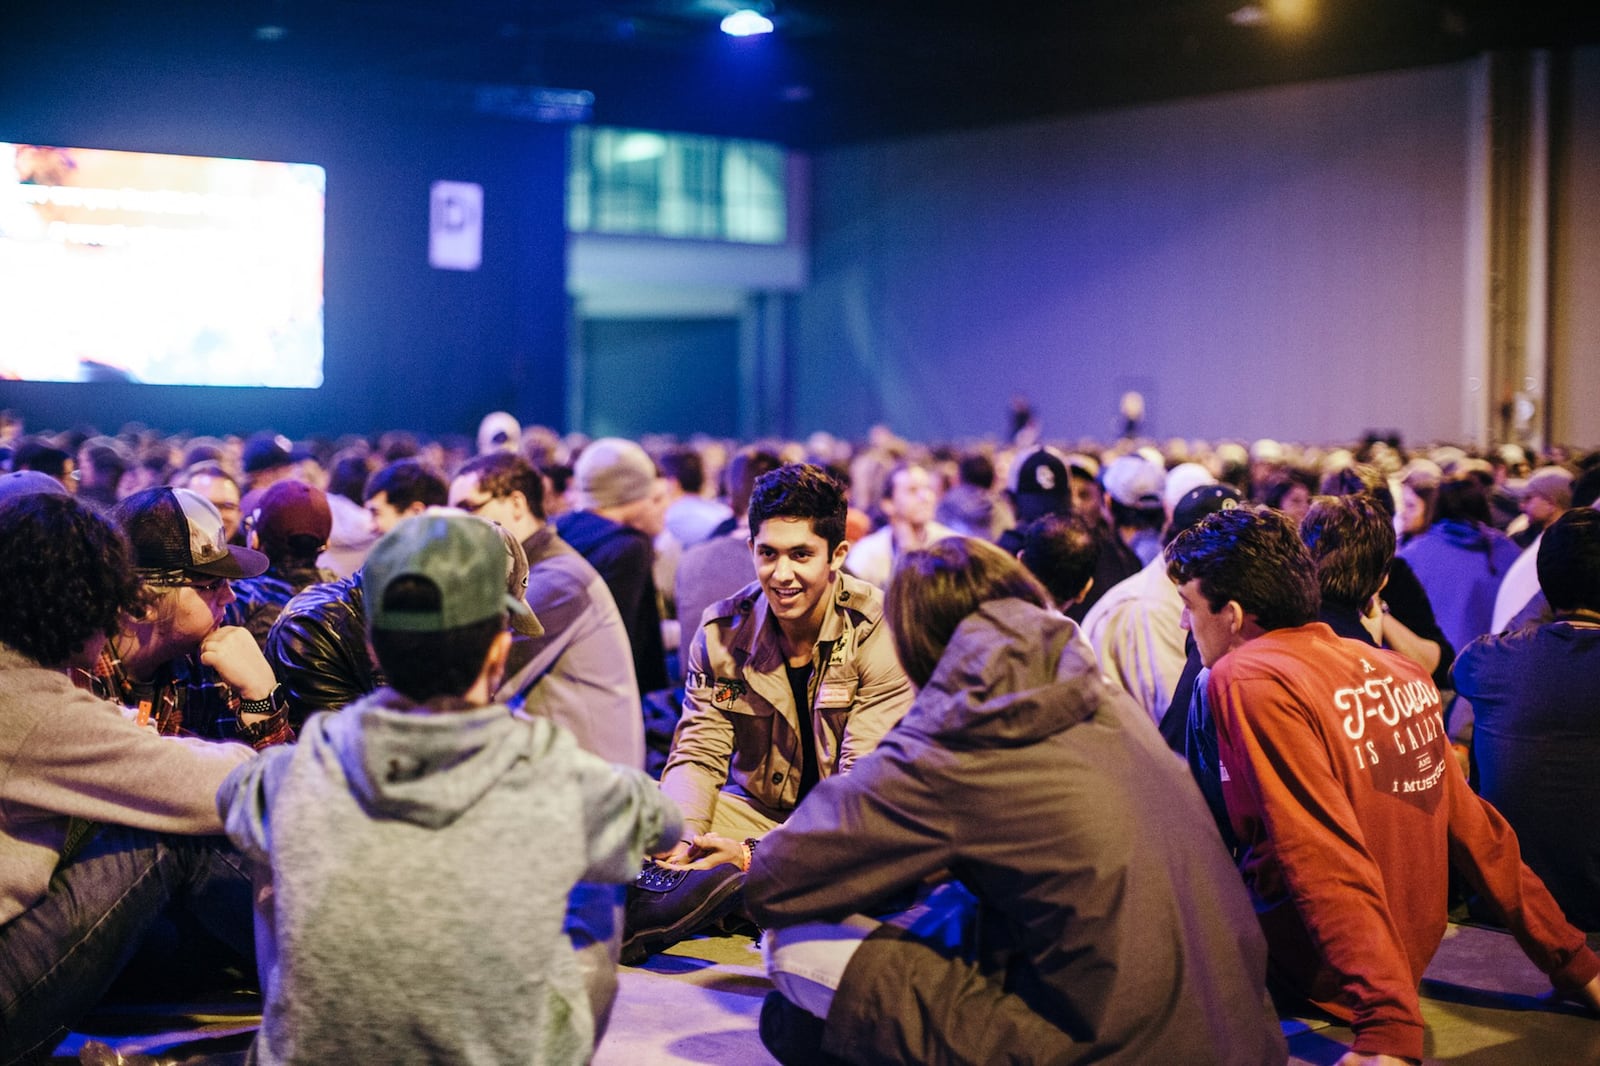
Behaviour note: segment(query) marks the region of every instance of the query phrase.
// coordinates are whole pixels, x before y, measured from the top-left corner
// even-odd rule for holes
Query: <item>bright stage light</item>
[[[720,28],[727,36],[744,37],[773,33],[774,26],[771,19],[752,9],[741,9],[730,14],[721,21]]]

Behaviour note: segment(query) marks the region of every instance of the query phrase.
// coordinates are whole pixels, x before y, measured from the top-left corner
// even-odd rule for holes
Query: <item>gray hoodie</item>
[[[229,835],[258,866],[257,935],[265,1014],[252,1056],[256,1063],[409,1062],[490,1063],[583,1062],[593,1051],[593,1022],[574,953],[562,928],[569,892],[578,880],[621,883],[636,875],[643,854],[679,839],[680,813],[643,772],[612,766],[579,749],[568,732],[542,719],[517,718],[500,705],[471,709],[416,705],[388,688],[340,711],[312,716],[295,746],[269,750],[228,777],[217,798]]]

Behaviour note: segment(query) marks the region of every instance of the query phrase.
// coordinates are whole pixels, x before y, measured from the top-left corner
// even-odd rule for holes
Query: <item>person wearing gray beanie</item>
[[[575,460],[573,478],[579,509],[556,519],[558,535],[588,560],[610,588],[628,632],[639,690],[645,693],[669,687],[657,591],[653,573],[655,537],[663,530],[668,493],[654,463],[639,444],[619,438],[601,438],[589,444]]]

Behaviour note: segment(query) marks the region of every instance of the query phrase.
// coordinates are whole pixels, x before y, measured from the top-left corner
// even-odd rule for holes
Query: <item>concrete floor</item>
[[[1600,1064],[1600,1022],[1576,1007],[1547,1001],[1548,984],[1505,933],[1471,926],[1452,926],[1422,985],[1424,1012],[1428,1022],[1427,1063],[1458,1066],[1572,1066]],[[773,1062],[758,1040],[757,1025],[761,1003],[769,987],[756,945],[747,937],[696,938],[636,968],[623,968],[610,1028],[593,1059],[596,1066],[762,1066]],[[83,1059],[104,1066],[120,1061],[182,1063],[188,1066],[239,1066],[257,1017],[250,1003],[206,1004],[107,1014],[61,1045],[55,1063],[76,1062],[89,1040],[105,1044],[112,1056]],[[1349,1030],[1323,1022],[1289,1019],[1284,1022],[1294,1066],[1331,1066],[1348,1047]],[[1182,1063],[1182,1048],[1175,1048],[1170,1063]]]

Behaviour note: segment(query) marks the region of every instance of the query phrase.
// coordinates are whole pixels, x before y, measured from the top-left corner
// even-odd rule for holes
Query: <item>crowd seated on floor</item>
[[[1420,1061],[1425,1041],[1417,987],[1450,917],[1503,925],[1562,996],[1600,1013],[1600,837],[1591,828],[1600,737],[1600,453],[1363,441],[1347,447],[1181,440],[1041,441],[1031,421],[1010,439],[927,446],[876,428],[865,441],[566,438],[496,411],[468,436],[172,436],[141,426],[25,433],[20,416],[0,417],[0,1042],[0,1064],[44,1057],[134,966],[154,967],[179,997],[207,979],[260,988],[262,1020],[253,1060],[584,1061],[605,1034],[617,973],[695,935],[758,931],[771,979],[760,1035],[780,1062],[1150,1060],[1181,1029],[1190,1062],[1283,1062],[1282,1013],[1322,1013],[1355,1033],[1344,1064]],[[536,982],[540,997],[497,994]]]

